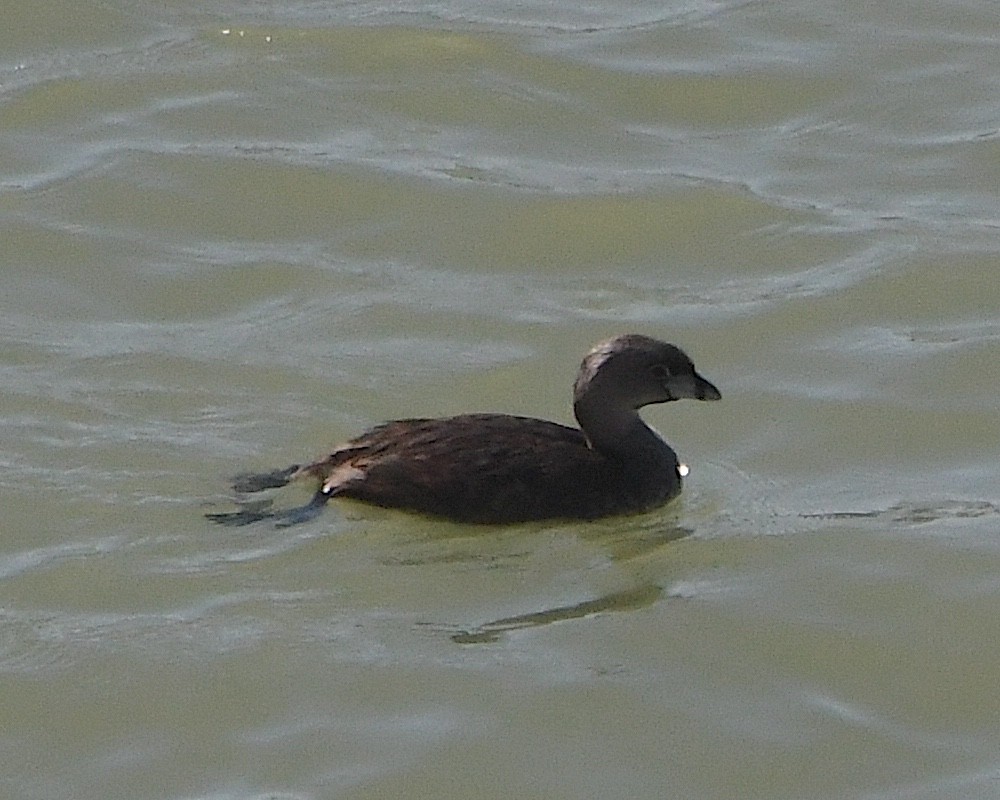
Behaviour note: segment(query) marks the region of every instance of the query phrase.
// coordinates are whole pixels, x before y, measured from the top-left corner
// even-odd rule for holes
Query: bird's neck
[[[672,463],[677,459],[674,452],[664,440],[642,420],[636,409],[610,401],[606,398],[585,395],[576,399],[574,406],[575,416],[591,447],[595,450],[609,457],[633,460],[646,458],[656,460],[665,458]]]

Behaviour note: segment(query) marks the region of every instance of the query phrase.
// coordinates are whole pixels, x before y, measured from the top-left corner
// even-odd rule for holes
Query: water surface
[[[0,787],[19,798],[362,798],[367,797],[994,798],[1000,785],[1000,707],[995,689],[1000,591],[997,368],[1000,359],[998,83],[991,4],[910,2],[864,12],[840,3],[588,3],[287,4],[64,2],[13,4],[0,69],[0,234],[4,532],[0,554]],[[634,329],[685,346],[725,400],[650,408],[647,415],[693,468],[681,500],[656,514],[594,523],[475,529],[344,503],[298,528],[217,529],[201,514],[230,507],[226,476],[300,461],[384,418],[489,410],[569,420],[569,388],[582,352],[602,337]]]

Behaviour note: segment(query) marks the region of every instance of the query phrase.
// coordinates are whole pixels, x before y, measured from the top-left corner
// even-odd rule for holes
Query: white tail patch
[[[359,480],[364,478],[365,474],[362,470],[348,463],[344,463],[334,468],[327,476],[322,486],[322,493],[329,494],[334,490],[350,482]]]

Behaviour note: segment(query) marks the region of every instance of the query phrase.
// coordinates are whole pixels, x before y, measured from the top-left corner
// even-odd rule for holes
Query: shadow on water
[[[381,563],[414,566],[425,564],[457,563],[519,559],[530,556],[542,539],[551,536],[569,536],[606,554],[612,561],[622,562],[648,555],[673,542],[694,535],[694,528],[680,525],[675,512],[658,510],[636,515],[586,521],[564,520],[530,522],[508,525],[473,525],[405,511],[380,508],[347,500],[330,504],[330,512],[348,519],[361,519],[393,525],[405,521],[405,536],[400,537],[407,545],[405,551],[380,556]]]
[[[988,516],[1000,515],[1000,507],[988,501],[945,500],[937,503],[925,503],[901,502],[884,509],[857,511],[818,512],[801,514],[801,518],[828,520],[861,520],[866,519],[881,522],[920,524],[952,519],[970,519]]]
[[[656,583],[649,582],[579,602],[497,619],[476,627],[451,634],[452,642],[463,645],[487,644],[499,641],[504,633],[602,614],[633,611],[651,606],[664,596],[664,589]],[[966,501],[948,500],[937,503],[913,503],[901,502],[882,510],[800,514],[801,518],[829,520],[866,520],[917,525],[950,519],[966,519],[1000,515],[1000,507],[987,501]],[[681,527],[663,527],[663,520],[650,519],[639,526],[600,526],[597,530],[579,532],[580,537],[602,547],[615,561],[626,561],[644,556],[669,543],[691,535],[694,531]]]
[[[496,619],[475,627],[451,633],[452,642],[463,645],[487,644],[499,641],[505,634],[517,630],[541,627],[560,622],[582,619],[600,614],[628,612],[650,607],[664,596],[664,589],[657,581],[641,579],[639,574],[633,574],[636,585],[572,603],[549,607]],[[661,515],[643,515],[628,525],[608,521],[593,523],[575,531],[579,539],[604,551],[612,561],[623,563],[635,559],[639,560],[674,542],[692,535],[691,529],[675,525],[665,525]]]
[[[650,554],[669,544],[694,535],[695,529],[681,525],[665,523],[663,517],[654,513],[635,518],[630,525],[614,525],[595,523],[593,527],[581,529],[578,533],[581,540],[601,548],[613,561],[624,562],[641,558]]]
[[[573,604],[498,619],[472,629],[455,633],[450,638],[456,643],[465,645],[497,642],[504,633],[521,629],[543,626],[557,622],[579,619],[601,613],[633,611],[653,605],[664,593],[660,586],[650,584],[607,594],[603,596]]]
[[[499,641],[509,632],[612,613],[628,612],[649,607],[664,596],[663,581],[646,569],[645,560],[671,544],[695,533],[692,529],[678,525],[674,517],[661,512],[592,522],[535,523],[513,526],[471,526],[419,516],[407,516],[407,535],[392,552],[379,556],[378,562],[384,565],[428,568],[438,566],[520,572],[533,571],[541,560],[550,562],[550,556],[539,555],[551,547],[561,552],[566,540],[576,540],[590,557],[600,552],[602,561],[616,562],[625,568],[622,580],[626,585],[596,596],[592,592],[574,602],[549,605],[519,614],[503,616],[473,627],[453,624],[427,623],[461,645],[487,644]],[[589,570],[588,564],[567,564],[557,568],[558,573],[576,569]],[[368,518],[399,513],[366,509]]]

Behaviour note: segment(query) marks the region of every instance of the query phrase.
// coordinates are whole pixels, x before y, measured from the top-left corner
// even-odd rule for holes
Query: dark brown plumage
[[[250,510],[207,515],[216,522],[240,525],[273,516],[281,524],[292,524],[314,516],[330,497],[347,497],[385,507],[401,508],[471,523],[510,523],[531,520],[565,518],[587,519],[645,510],[664,504],[681,490],[681,477],[675,451],[642,421],[636,410],[646,404],[667,402],[685,397],[707,400],[720,399],[718,390],[695,372],[692,362],[677,347],[633,333],[600,343],[583,359],[574,388],[574,410],[582,430],[539,419],[497,414],[471,414],[447,418],[398,420],[379,425],[338,447],[327,457],[308,465],[269,473],[238,476],[233,485],[238,492],[252,492],[283,486],[292,480],[313,478],[320,486],[308,505],[280,512]]]

